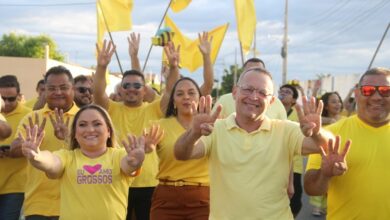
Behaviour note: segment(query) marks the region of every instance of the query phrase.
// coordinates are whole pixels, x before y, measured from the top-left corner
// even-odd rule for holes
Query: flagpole
[[[241,56],[242,66],[244,65],[244,56],[243,49],[241,41],[239,41],[240,48],[240,52]]]
[[[109,28],[103,11],[100,0],[98,0],[99,8],[102,14],[105,25],[111,41],[114,45],[114,41]],[[114,52],[120,69],[122,76],[123,74],[124,73],[120,62],[119,57],[116,50]]]
[[[157,29],[156,33],[157,35],[157,33],[160,29],[167,13],[173,1],[174,0],[170,0],[170,1],[167,8],[166,9],[164,14]],[[144,72],[149,58],[151,51],[153,47],[153,45],[152,43],[147,54],[144,65],[142,71],[143,72]]]

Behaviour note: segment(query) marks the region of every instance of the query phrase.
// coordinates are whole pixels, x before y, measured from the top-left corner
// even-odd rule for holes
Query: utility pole
[[[383,42],[388,31],[390,27],[390,23],[389,23],[386,29],[380,42],[379,45],[378,45],[376,50],[368,67],[368,70],[372,68],[371,67],[379,50]]]
[[[287,67],[288,49],[287,43],[288,39],[288,0],[285,0],[285,15],[284,24],[285,22],[284,31],[283,44],[281,52],[281,55],[283,59],[282,78],[282,82],[284,85],[287,81]]]

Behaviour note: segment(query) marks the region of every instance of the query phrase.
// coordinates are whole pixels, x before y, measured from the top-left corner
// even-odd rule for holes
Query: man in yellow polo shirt
[[[167,85],[164,93],[162,97],[156,100],[151,103],[143,102],[144,97],[147,90],[145,83],[145,79],[142,73],[137,70],[129,70],[124,73],[119,91],[121,95],[123,102],[115,102],[109,99],[105,92],[106,84],[105,74],[109,63],[116,47],[110,42],[105,41],[102,48],[98,49],[98,60],[96,72],[93,82],[93,90],[94,102],[106,109],[111,117],[117,133],[118,140],[123,140],[127,138],[127,134],[130,133],[140,137],[145,127],[149,126],[149,121],[153,121],[162,118],[169,100],[169,95],[172,88],[178,77],[178,74],[170,74],[167,79]],[[151,198],[155,187],[158,183],[156,177],[158,170],[158,157],[155,151],[145,155],[145,159],[142,166],[142,170],[140,175],[136,177],[129,190],[129,195],[128,214],[127,219],[131,219],[131,214],[134,210],[137,219],[145,220],[149,219],[149,215],[151,203]],[[177,67],[170,72],[178,73]]]
[[[62,66],[57,66],[49,69],[45,76],[45,90],[46,104],[42,109],[32,112],[24,117],[18,127],[17,132],[24,133],[23,124],[30,126],[29,118],[31,118],[33,123],[37,124],[46,132],[40,148],[42,150],[56,151],[64,148],[68,148],[68,144],[55,130],[52,123],[41,123],[44,119],[49,117],[55,109],[62,110],[65,118],[69,118],[70,124],[73,120],[73,116],[77,113],[78,108],[73,101],[74,95],[73,82],[73,78],[69,70]],[[25,197],[23,209],[26,220],[58,220],[60,212],[60,185],[59,180],[48,179],[44,173],[34,168],[29,164],[27,167],[27,178],[25,190]],[[10,149],[20,149],[20,142],[14,141]]]
[[[270,104],[274,101],[272,76],[269,72],[261,68],[253,68],[242,73],[233,93],[236,105],[236,114],[232,114],[228,118],[216,121],[220,110],[219,106],[214,114],[210,114],[211,98],[209,97],[200,101],[199,112],[195,117],[191,126],[179,139],[175,145],[175,157],[180,160],[186,160],[205,157],[209,158],[210,188],[210,214],[209,219],[213,220],[220,219],[265,219],[270,220],[293,219],[289,204],[289,199],[286,192],[289,180],[290,169],[294,155],[316,153],[320,152],[320,146],[326,147],[329,138],[334,137],[330,134],[321,129],[321,116],[322,104],[316,107],[314,97],[308,104],[305,98],[303,100],[304,114],[301,109],[298,114],[301,127],[296,123],[286,120],[269,119],[265,113]]]
[[[389,161],[390,149],[390,68],[374,68],[365,72],[360,79],[358,86],[354,92],[357,103],[357,114],[341,120],[325,128],[337,135],[340,135],[344,140],[351,139],[353,144],[346,158],[344,157],[335,157],[333,152],[328,152],[329,157],[333,157],[334,161],[326,166],[322,163],[321,156],[314,155],[310,155],[304,180],[304,188],[309,195],[322,195],[327,192],[328,199],[327,220],[338,220],[353,219],[357,220],[380,219],[390,219],[390,174],[389,169],[390,165]],[[345,174],[338,169],[343,166],[345,167],[348,163],[348,170]],[[328,158],[326,155],[322,158]]]
[[[26,176],[26,168],[27,162],[25,158],[13,158],[12,152],[10,150],[10,145],[14,138],[19,121],[28,113],[32,110],[26,107],[17,100],[20,95],[20,85],[15,75],[6,75],[1,77],[0,78],[0,93],[5,103],[5,105],[1,112],[5,117],[12,130],[12,134],[6,139],[0,142],[1,147],[0,152],[0,219],[17,219],[19,218],[24,198],[24,188]]]

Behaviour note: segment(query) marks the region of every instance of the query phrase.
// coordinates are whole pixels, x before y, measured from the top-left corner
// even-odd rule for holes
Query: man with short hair
[[[236,107],[236,114],[232,114],[226,119],[215,121],[222,107],[217,107],[216,112],[210,114],[211,96],[200,100],[199,112],[194,118],[190,128],[179,138],[174,147],[175,155],[178,160],[187,160],[208,157],[210,165],[210,220],[221,219],[293,219],[289,205],[289,199],[286,192],[289,179],[290,167],[294,155],[316,153],[320,152],[320,146],[325,147],[332,135],[321,129],[321,118],[322,102],[316,107],[314,98],[308,103],[303,97],[304,113],[299,109],[300,127],[297,123],[286,120],[269,119],[265,114],[270,104],[274,101],[272,76],[269,72],[261,68],[253,68],[242,73],[238,82],[233,91]]]
[[[326,156],[310,155],[304,180],[304,188],[309,195],[323,195],[327,192],[327,219],[332,220],[337,220],[354,219],[358,220],[377,219],[389,219],[390,215],[390,174],[389,170],[390,140],[390,68],[374,68],[365,72],[361,77],[357,86],[354,91],[357,105],[357,114],[341,120],[327,127],[327,130],[346,139],[352,139],[353,145],[347,157],[334,155],[338,151],[328,151]],[[332,161],[324,162],[324,157],[333,157]],[[348,165],[348,172],[339,169]]]
[[[63,66],[57,66],[49,69],[45,76],[45,90],[46,104],[42,109],[32,112],[24,117],[17,129],[17,133],[25,133],[23,125],[31,127],[38,124],[40,130],[44,129],[45,135],[39,150],[55,151],[60,149],[69,148],[68,144],[65,140],[68,127],[60,124],[58,121],[52,121],[52,123],[46,123],[46,118],[56,114],[56,116],[63,115],[65,121],[69,120],[69,123],[72,123],[74,117],[78,110],[78,108],[73,101],[74,97],[74,82],[71,72]],[[27,167],[27,182],[25,190],[25,197],[23,209],[26,220],[55,220],[59,219],[60,207],[60,187],[59,180],[48,179],[44,173],[36,169],[29,164]],[[21,142],[17,139],[11,144],[11,149],[19,150],[22,157],[21,148]]]
[[[106,109],[111,117],[116,129],[118,140],[122,140],[127,139],[128,133],[138,136],[142,135],[144,128],[149,126],[149,121],[153,121],[163,117],[167,105],[169,100],[169,94],[179,75],[170,74],[167,80],[167,84],[165,92],[162,97],[153,101],[152,103],[143,102],[145,94],[148,90],[144,76],[139,70],[127,70],[123,75],[121,84],[119,91],[123,102],[115,102],[109,99],[105,92],[106,84],[105,75],[108,65],[115,50],[115,47],[110,40],[108,44],[105,40],[102,48],[98,48],[98,60],[96,72],[93,82],[93,88],[94,102]],[[147,220],[149,217],[151,202],[151,198],[155,187],[158,183],[156,177],[158,170],[158,158],[156,152],[153,151],[145,155],[145,159],[143,163],[141,174],[136,178],[129,189],[129,202],[127,219],[131,219],[133,208],[137,219]]]
[[[12,142],[16,133],[16,129],[21,119],[32,110],[26,107],[18,101],[20,96],[20,85],[15,75],[6,75],[1,77],[0,78],[0,94],[5,103],[1,111],[11,128],[13,132],[4,140],[0,141],[1,148],[0,153],[0,219],[17,219],[19,218],[24,198],[24,190],[26,175],[26,169],[27,161],[23,158],[13,158],[13,153],[10,149],[10,145]]]
[[[92,85],[93,84],[92,79],[90,76],[80,75],[74,78],[74,89],[75,93],[74,97],[74,101],[79,108],[92,103],[93,100]]]
[[[298,214],[301,209],[302,205],[302,191],[301,176],[303,172],[303,157],[300,155],[295,155],[293,159],[292,169],[293,173],[292,180],[294,192],[290,199],[290,207],[294,217],[295,218]],[[289,84],[285,84],[280,87],[278,93],[278,97],[281,101],[286,111],[287,115],[287,119],[292,121],[299,122],[298,115],[294,108],[299,95],[297,90],[295,86]]]
[[[232,93],[228,93],[223,95],[219,98],[215,104],[214,111],[217,105],[222,105],[223,107],[221,114],[221,118],[225,118],[227,117],[234,112],[235,112],[235,102]],[[267,110],[266,115],[271,118],[276,119],[280,119],[282,120],[287,119],[285,111],[281,102],[277,99],[275,99],[275,100],[270,106]],[[244,63],[243,67],[243,71],[245,71],[251,68],[257,67],[266,69],[265,68],[265,64],[261,59],[257,58],[250,58]]]

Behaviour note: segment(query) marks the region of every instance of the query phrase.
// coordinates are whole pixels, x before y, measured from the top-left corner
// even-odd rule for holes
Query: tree
[[[60,61],[64,61],[64,55],[57,50],[57,46],[53,39],[48,36],[44,35],[34,36],[20,35],[13,33],[7,34],[3,34],[2,38],[0,41],[0,56],[25,57],[44,58],[45,50],[44,46],[48,44],[50,49],[49,56],[51,58]]]
[[[222,78],[221,87],[219,91],[219,96],[220,96],[227,93],[231,93],[234,85],[234,72],[237,71],[237,81],[239,77],[243,70],[242,68],[238,68],[236,65],[232,65],[228,68],[230,69],[224,69],[224,74]],[[214,90],[213,88],[212,95],[215,97],[217,93],[215,88]]]

